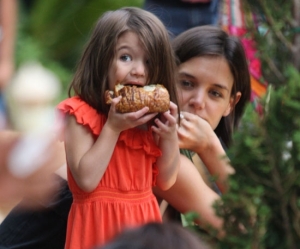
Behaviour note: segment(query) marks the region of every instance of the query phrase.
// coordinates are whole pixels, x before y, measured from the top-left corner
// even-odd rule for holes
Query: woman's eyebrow
[[[184,77],[186,77],[192,79],[196,79],[196,77],[186,72],[179,72],[179,76]],[[228,87],[219,83],[216,83],[212,84],[213,86],[219,88],[223,90],[225,90],[229,92],[229,91]]]
[[[221,89],[228,91],[229,91],[228,87],[224,85],[218,83],[214,83],[213,86],[214,86]]]
[[[179,76],[182,76],[194,79],[196,78],[192,75],[188,73],[184,72],[179,72]]]

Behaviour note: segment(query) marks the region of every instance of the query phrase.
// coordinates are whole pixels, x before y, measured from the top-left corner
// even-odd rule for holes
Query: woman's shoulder
[[[101,128],[106,120],[106,116],[103,114],[98,113],[97,110],[92,107],[78,96],[76,96],[64,100],[57,105],[57,109],[63,113],[64,114],[72,115],[75,116],[77,123],[87,126],[88,126],[95,135],[99,135],[100,133]]]

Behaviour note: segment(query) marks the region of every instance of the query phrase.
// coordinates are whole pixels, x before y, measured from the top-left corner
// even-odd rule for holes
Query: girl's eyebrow
[[[126,50],[131,50],[132,48],[130,45],[126,44],[120,44],[120,46],[117,46],[117,51],[125,49],[124,50],[128,49]]]
[[[179,76],[186,77],[191,79],[195,79],[197,78],[192,75],[188,73],[184,72],[179,72]],[[229,91],[228,87],[219,83],[213,83],[212,85],[218,88],[225,90],[229,92]]]
[[[130,48],[126,45],[120,45],[122,46],[118,47],[117,48],[118,51],[124,49],[128,49]]]

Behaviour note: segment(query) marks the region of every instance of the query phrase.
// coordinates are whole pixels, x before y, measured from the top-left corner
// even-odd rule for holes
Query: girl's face
[[[115,85],[119,83],[126,84],[138,85],[142,86],[146,85],[147,81],[148,73],[148,66],[147,68],[148,60],[146,54],[137,34],[131,31],[127,31],[119,37],[116,46],[116,54],[111,66],[109,70],[108,78],[109,82],[109,89],[113,90]]]
[[[239,99],[242,93],[237,93],[236,100],[231,95],[234,79],[229,67],[225,59],[221,57],[195,57],[183,63],[179,67],[179,85],[178,89],[179,103],[181,110],[195,114],[207,121],[213,129],[215,129],[223,116],[227,116]]]

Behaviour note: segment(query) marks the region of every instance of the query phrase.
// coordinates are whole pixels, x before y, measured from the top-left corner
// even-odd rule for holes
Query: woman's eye
[[[215,97],[222,97],[222,94],[219,92],[214,90],[210,92],[212,93],[211,94]]]
[[[182,86],[188,88],[193,86],[193,84],[189,81],[185,80],[181,80],[180,82]]]
[[[128,55],[123,55],[119,58],[123,61],[130,61],[131,59],[132,58]]]

